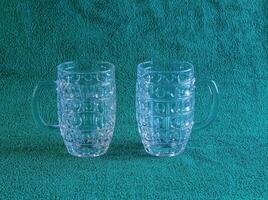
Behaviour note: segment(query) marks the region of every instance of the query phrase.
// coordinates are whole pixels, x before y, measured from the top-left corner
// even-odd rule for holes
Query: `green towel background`
[[[0,0],[0,171],[0,199],[178,199],[268,199],[268,193],[268,63],[268,1],[264,0],[222,0],[170,1],[152,0],[98,0],[50,0],[38,1]],[[56,66],[61,62],[80,59],[97,60],[105,60],[116,64],[117,102],[117,120],[113,140],[107,154],[101,157],[92,159],[84,159],[73,157],[68,154],[58,131],[38,130],[33,121],[30,107],[32,91],[39,80],[56,80]],[[157,158],[146,155],[138,134],[135,116],[135,85],[137,64],[153,57],[167,57],[175,55],[178,59],[192,62],[196,68],[197,88],[197,96],[196,118],[200,119],[205,116],[209,101],[209,93],[201,81],[212,78],[218,83],[221,99],[219,113],[216,120],[206,128],[192,133],[187,149],[183,155],[171,158]],[[45,91],[42,102],[44,117],[51,123],[57,121],[55,91]]]

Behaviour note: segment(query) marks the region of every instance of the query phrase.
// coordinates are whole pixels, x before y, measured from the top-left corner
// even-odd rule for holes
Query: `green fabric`
[[[136,0],[132,1],[120,0],[109,1],[73,0],[54,0],[38,1],[0,0],[0,7],[0,165],[0,199],[160,199],[268,199],[268,136],[268,85],[268,1],[233,0],[160,1]],[[113,140],[107,154],[99,158],[89,159],[72,157],[67,153],[58,131],[39,130],[34,124],[30,107],[32,91],[39,80],[56,80],[56,66],[61,62],[80,59],[97,60],[106,60],[116,64],[117,102],[117,120]],[[174,55],[180,59],[192,62],[195,66],[197,79],[213,78],[218,84],[221,95],[219,113],[216,120],[205,129],[193,132],[185,153],[181,156],[170,158],[155,158],[145,154],[138,134],[135,116],[135,85],[137,64],[156,56],[168,57]],[[55,91],[45,91],[42,102],[44,115],[51,122],[56,121],[56,104]],[[197,81],[197,97],[196,118],[199,119],[205,116],[209,100],[208,90]]]

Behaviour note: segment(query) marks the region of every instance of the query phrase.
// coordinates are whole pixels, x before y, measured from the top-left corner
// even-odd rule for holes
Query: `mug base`
[[[100,146],[88,144],[79,144],[67,142],[65,140],[65,143],[67,150],[69,153],[70,154],[77,157],[97,157],[102,155],[106,153],[108,149],[108,145],[106,146]]]
[[[156,145],[144,145],[145,149],[145,151],[149,154],[153,156],[160,157],[171,157],[179,155],[183,153],[185,148],[186,147],[182,147],[182,145],[176,145],[174,146],[165,144],[158,144]]]

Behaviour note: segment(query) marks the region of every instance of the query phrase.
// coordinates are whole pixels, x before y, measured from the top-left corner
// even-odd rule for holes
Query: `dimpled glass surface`
[[[92,157],[100,155],[106,152],[111,141],[115,122],[115,90],[114,73],[112,70],[92,72],[90,73],[81,73],[65,71],[59,67],[58,74],[57,90],[58,98],[58,108],[59,124],[62,136],[69,153],[79,156],[88,156]]]
[[[183,152],[189,138],[193,124],[194,110],[194,105],[195,101],[194,96],[194,82],[195,82],[193,69],[185,71],[176,70],[172,71],[155,71],[151,68],[147,69],[142,67],[143,64],[138,67],[138,74],[136,90],[137,94],[136,101],[136,107],[138,126],[142,141],[146,151],[150,154],[158,156],[173,156]]]

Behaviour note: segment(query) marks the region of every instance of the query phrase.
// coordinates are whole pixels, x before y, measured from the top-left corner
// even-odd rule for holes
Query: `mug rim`
[[[174,63],[179,64],[187,64],[189,67],[186,69],[169,70],[166,70],[158,69],[154,66],[152,66],[148,69],[144,66],[150,64],[154,65],[153,64],[155,63],[151,60],[147,61],[146,61],[139,64],[138,65],[137,67],[138,71],[149,72],[159,72],[163,73],[180,72],[187,72],[194,71],[194,65],[190,62],[187,61],[173,60],[169,63],[173,64],[171,63],[176,64]]]
[[[69,71],[69,69],[73,69],[75,68],[75,64],[80,62],[74,61],[65,61],[67,62],[60,63],[57,67],[58,72],[61,72],[69,74],[84,74],[101,73],[107,73],[111,71],[113,72],[115,69],[115,65],[107,61],[98,61],[93,63],[96,64],[104,64],[108,65],[105,67],[108,69],[101,70],[101,68],[97,70],[91,70],[93,71],[88,70],[84,71]],[[73,66],[66,68],[68,64],[73,64]]]

